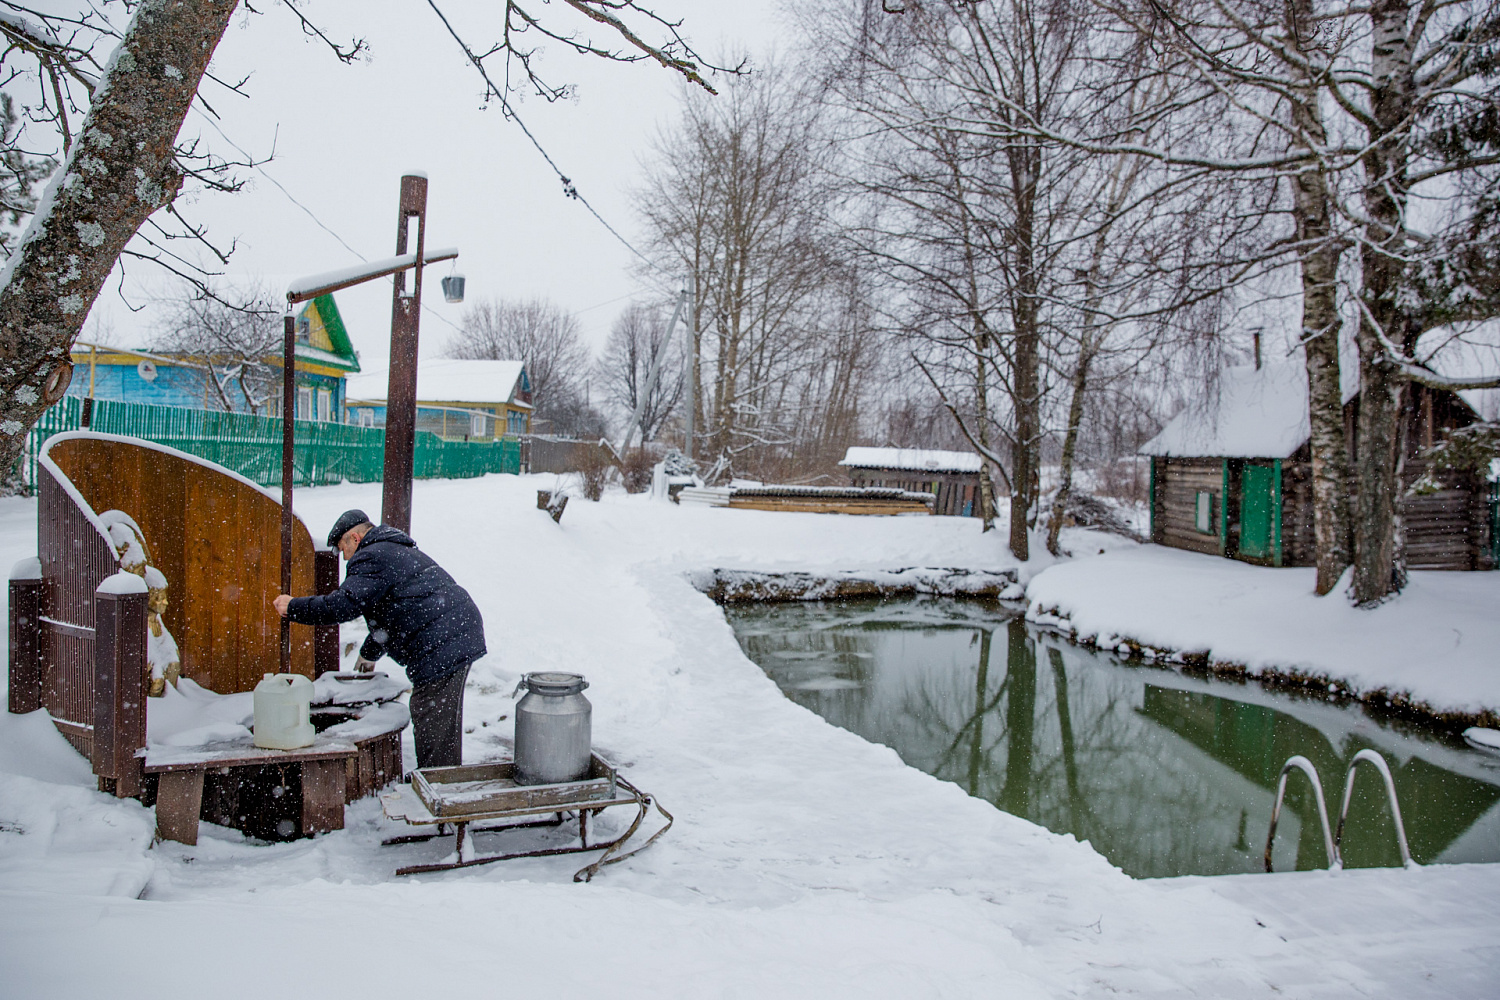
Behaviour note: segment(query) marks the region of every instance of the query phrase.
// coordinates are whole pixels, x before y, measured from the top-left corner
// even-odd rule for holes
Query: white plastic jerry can
[[[315,738],[315,730],[310,720],[310,706],[313,690],[313,683],[302,674],[275,674],[267,673],[253,691],[254,745],[261,748],[291,750],[311,745]]]

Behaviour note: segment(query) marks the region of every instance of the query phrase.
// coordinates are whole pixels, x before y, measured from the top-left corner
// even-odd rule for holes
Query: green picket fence
[[[132,436],[166,445],[224,466],[263,486],[281,485],[282,421],[278,418],[116,401],[96,400],[90,429],[100,432]],[[296,485],[323,485],[341,482],[373,482],[382,480],[385,430],[344,424],[294,421],[294,464]],[[430,432],[416,433],[414,469],[415,478],[470,478],[492,473],[520,473],[520,441],[508,439],[492,442],[449,442]],[[82,399],[68,396],[46,412],[30,434],[26,459],[26,485],[33,490],[36,480],[35,457],[42,443],[54,433],[81,428]]]

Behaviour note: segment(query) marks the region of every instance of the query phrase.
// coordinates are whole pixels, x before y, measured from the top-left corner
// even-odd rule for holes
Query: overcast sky
[[[514,122],[505,120],[497,103],[481,107],[482,81],[425,0],[309,0],[301,7],[337,41],[362,36],[372,50],[366,60],[346,67],[320,42],[305,38],[295,18],[280,4],[263,5],[263,15],[236,13],[209,70],[223,81],[249,76],[246,99],[206,80],[199,94],[218,112],[220,135],[197,110],[188,118],[183,137],[199,134],[214,152],[237,157],[229,141],[258,157],[276,153],[261,171],[241,170],[248,184],[239,194],[203,193],[178,201],[185,215],[204,224],[220,244],[237,243],[227,274],[237,284],[259,279],[279,294],[292,278],[354,264],[360,260],[319,222],[369,260],[394,254],[399,177],[408,170],[424,171],[430,179],[427,246],[459,246],[458,271],[468,276],[468,299],[544,295],[578,314],[590,345],[601,345],[613,318],[633,298],[653,295],[633,256],[578,203],[564,197],[560,182]],[[523,120],[585,197],[629,240],[640,236],[630,197],[653,137],[674,115],[682,88],[675,75],[652,64],[619,65],[567,52],[553,41],[539,63],[553,81],[577,84],[576,99],[552,105],[529,95],[515,104]],[[683,34],[706,55],[739,49],[760,57],[779,41],[776,0],[661,0],[656,11],[684,21]],[[388,350],[391,292],[388,278],[335,296],[366,370],[384,366]],[[124,345],[145,344],[150,338],[151,311],[134,315],[119,302],[117,274],[101,295],[84,333]],[[464,307],[444,303],[435,279],[450,272],[446,263],[428,272],[421,329],[423,357],[440,356]],[[488,0],[437,0],[438,5],[471,46],[484,49],[497,38],[496,4]],[[151,266],[135,263],[124,283],[134,305],[174,290]],[[590,25],[560,4],[535,4],[535,13],[587,31]]]

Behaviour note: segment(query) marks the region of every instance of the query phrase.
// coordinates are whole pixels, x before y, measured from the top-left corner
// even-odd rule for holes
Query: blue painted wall
[[[220,410],[221,406],[217,394],[205,381],[210,375],[199,370],[163,364],[157,364],[155,380],[149,382],[141,378],[135,364],[96,364],[94,370],[94,398],[198,409]],[[334,422],[341,420],[344,400],[344,379],[313,373],[298,373],[296,385],[331,390],[333,395],[331,416]],[[89,388],[89,366],[86,359],[75,355],[74,377],[67,392],[69,396],[87,397]],[[230,391],[233,412],[250,412],[237,391]],[[316,400],[313,414],[306,417],[310,419],[316,415]]]

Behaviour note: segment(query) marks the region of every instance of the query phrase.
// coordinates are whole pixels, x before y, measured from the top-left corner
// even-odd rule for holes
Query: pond
[[[1336,825],[1345,769],[1356,752],[1368,747],[1382,754],[1392,770],[1413,858],[1420,863],[1500,861],[1500,757],[1471,749],[1445,729],[1369,713],[1362,705],[1129,663],[1034,629],[997,602],[918,599],[730,605],[724,609],[741,645],[791,699],[845,729],[896,750],[903,760],[1005,810],[1088,843],[1135,878],[1264,871],[1262,857],[1278,774],[1289,756],[1299,753],[1315,763]],[[1391,866],[1400,860],[1382,784],[1372,768],[1360,767],[1343,848],[1345,867]],[[1273,853],[1276,870],[1324,868],[1328,864],[1307,780],[1292,775]]]

